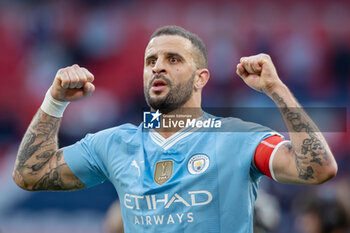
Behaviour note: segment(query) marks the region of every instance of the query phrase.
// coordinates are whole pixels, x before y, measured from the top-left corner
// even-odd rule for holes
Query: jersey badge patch
[[[188,163],[188,171],[192,174],[198,174],[202,173],[207,170],[207,169],[209,166],[209,158],[207,155],[203,154],[196,154],[191,157]]]
[[[173,161],[171,160],[167,160],[165,161],[160,161],[156,163],[156,165],[154,175],[154,180],[157,184],[161,185],[163,184],[171,178],[173,171]]]

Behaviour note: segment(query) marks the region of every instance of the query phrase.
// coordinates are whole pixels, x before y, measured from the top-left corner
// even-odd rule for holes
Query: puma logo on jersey
[[[136,161],[137,160],[133,160],[131,164],[131,166],[133,166],[138,169],[138,176],[141,176],[141,173],[140,168]]]

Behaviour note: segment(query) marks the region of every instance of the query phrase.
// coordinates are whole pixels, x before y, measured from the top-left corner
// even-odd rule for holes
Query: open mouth
[[[154,81],[152,85],[151,90],[156,91],[160,91],[166,88],[167,87],[167,83],[164,80],[158,79]]]

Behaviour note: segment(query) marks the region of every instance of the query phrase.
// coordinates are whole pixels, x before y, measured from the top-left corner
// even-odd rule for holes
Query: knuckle
[[[82,68],[84,72],[85,71],[87,74],[92,75],[92,74],[88,69],[84,68]]]
[[[78,74],[73,70],[70,72],[70,77],[74,80],[78,80],[79,78]]]
[[[82,85],[86,83],[87,80],[84,78],[80,78],[82,79],[79,79],[78,83]]]
[[[74,82],[78,81],[78,78],[74,75],[71,73],[70,72],[68,78],[70,82]]]
[[[75,77],[72,77],[74,78],[71,78],[71,82],[75,84],[79,82],[79,78]]]
[[[65,71],[64,69],[59,69],[56,74],[56,77],[62,77],[64,75]]]
[[[63,79],[67,81],[71,80],[70,79],[69,75],[66,73],[65,72],[62,76],[62,80]]]
[[[81,69],[79,69],[78,71],[77,69],[77,74],[78,74],[80,78],[85,79],[87,78],[87,76],[85,72]]]
[[[270,59],[270,56],[268,54],[262,53],[261,52],[261,56],[265,59]]]

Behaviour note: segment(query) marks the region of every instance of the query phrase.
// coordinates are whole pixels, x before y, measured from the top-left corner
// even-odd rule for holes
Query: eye
[[[155,65],[157,60],[155,59],[150,59],[146,62],[150,65],[153,66]]]
[[[175,57],[170,57],[169,60],[171,63],[177,63],[178,61],[179,60]]]

